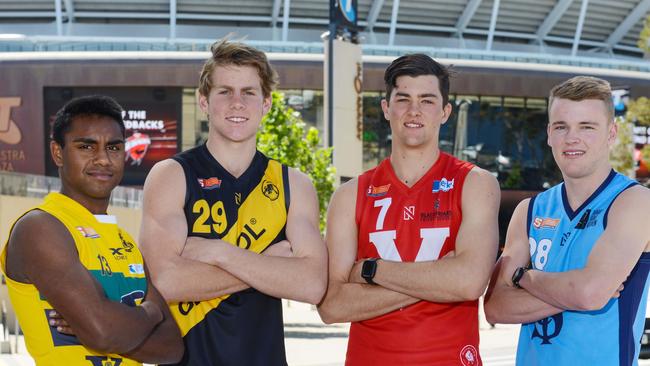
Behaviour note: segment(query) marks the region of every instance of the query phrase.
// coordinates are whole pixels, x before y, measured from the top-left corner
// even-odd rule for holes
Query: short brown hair
[[[608,120],[611,121],[614,119],[614,108],[610,83],[602,79],[589,76],[576,76],[557,85],[551,89],[549,97],[548,112],[550,112],[554,99],[568,99],[574,101],[580,101],[590,99],[600,100],[604,103],[608,113]]]
[[[397,79],[402,76],[407,76],[414,77],[426,75],[433,75],[438,79],[439,87],[443,101],[443,108],[448,103],[450,84],[450,69],[439,63],[426,54],[407,54],[396,59],[389,65],[384,74],[384,79],[386,90],[386,101],[389,102],[392,91],[396,86]]]
[[[230,41],[226,38],[215,42],[211,46],[211,57],[204,63],[201,73],[199,83],[199,91],[201,95],[207,97],[211,91],[212,85],[211,75],[217,66],[226,66],[230,65],[243,66],[250,66],[256,68],[260,79],[263,96],[268,99],[277,83],[277,75],[268,60],[264,52],[241,42]]]

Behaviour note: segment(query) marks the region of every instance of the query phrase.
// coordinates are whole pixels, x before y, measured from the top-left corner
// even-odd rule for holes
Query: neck
[[[596,190],[604,181],[610,173],[612,168],[611,165],[608,164],[603,166],[593,173],[584,177],[574,178],[563,176],[569,205],[574,210],[581,206]]]
[[[95,215],[100,215],[107,214],[107,210],[109,203],[110,197],[106,198],[100,198],[82,197],[70,191],[64,186],[61,189],[60,193],[66,196],[75,201]]]
[[[243,174],[250,165],[255,155],[256,149],[256,143],[255,136],[250,140],[242,142],[235,142],[213,136],[209,137],[206,145],[208,150],[215,159],[232,175],[237,178]]]
[[[397,177],[409,187],[413,186],[434,164],[440,156],[440,151],[437,146],[433,149],[422,149],[394,148],[391,153],[390,160],[394,171]]]

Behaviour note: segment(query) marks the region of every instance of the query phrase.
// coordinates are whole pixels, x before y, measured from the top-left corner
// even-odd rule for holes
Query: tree
[[[271,109],[262,121],[261,128],[257,135],[257,148],[266,155],[288,166],[296,168],[309,175],[316,189],[318,195],[320,212],[320,230],[324,232],[327,206],[334,190],[335,174],[335,169],[332,164],[332,148],[322,148],[318,130],[313,127],[307,128],[299,113],[286,106],[283,93],[273,92]]]
[[[610,162],[612,163],[612,167],[617,171],[629,177],[634,178],[635,175],[633,153],[634,153],[633,132],[633,124],[630,120],[617,117],[618,131],[617,139],[614,145],[610,151]]]

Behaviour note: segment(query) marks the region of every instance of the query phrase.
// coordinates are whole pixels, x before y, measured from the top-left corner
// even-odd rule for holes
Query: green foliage
[[[335,171],[331,161],[332,149],[320,147],[320,139],[318,130],[312,126],[306,129],[306,125],[301,118],[299,113],[286,106],[283,93],[273,92],[271,109],[262,121],[261,128],[257,135],[257,148],[266,155],[288,166],[296,168],[310,176],[318,195],[320,211],[320,230],[324,232],[327,206],[334,189]]]
[[[641,97],[628,103],[628,111],[626,116],[626,120],[631,121],[636,121],[642,125],[650,126],[650,99],[646,97]]]
[[[633,123],[629,120],[625,120],[621,118],[617,118],[618,130],[617,140],[610,151],[610,162],[615,170],[629,177],[634,178],[635,174],[633,154],[634,147],[633,140]]]
[[[640,38],[638,42],[638,47],[643,50],[647,53],[650,53],[650,16],[648,16],[645,21],[644,23],[644,27],[640,34]]]

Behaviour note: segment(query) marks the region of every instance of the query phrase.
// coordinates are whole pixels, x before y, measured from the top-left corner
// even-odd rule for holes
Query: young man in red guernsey
[[[328,213],[327,244],[329,251],[329,289],[318,309],[324,323],[352,322],[345,365],[480,365],[477,300],[485,290],[496,255],[498,238],[497,220],[500,196],[498,183],[490,173],[440,151],[438,141],[440,126],[446,122],[453,109],[448,102],[449,74],[447,69],[426,55],[414,54],[397,58],[385,71],[386,99],[382,101],[382,108],[392,130],[392,151],[390,157],[374,168],[341,186],[333,196]]]

